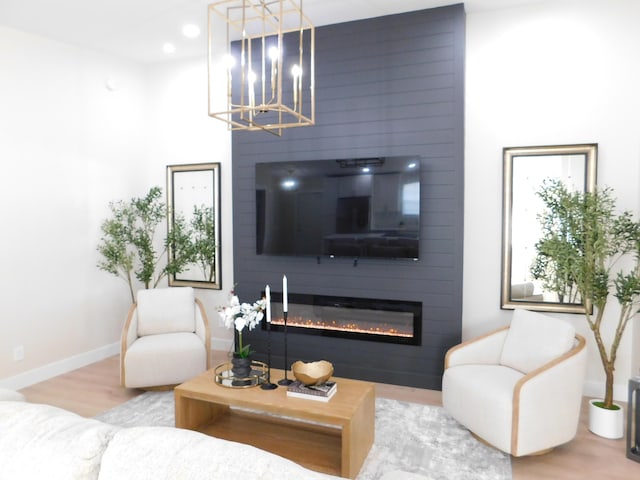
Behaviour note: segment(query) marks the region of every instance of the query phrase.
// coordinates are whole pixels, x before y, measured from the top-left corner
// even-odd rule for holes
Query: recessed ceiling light
[[[168,54],[171,54],[175,52],[175,46],[171,43],[165,43],[163,46],[163,51]]]
[[[200,33],[200,31],[199,27],[193,24],[188,24],[183,26],[182,31],[183,35],[187,36],[185,37],[193,38],[197,37]]]

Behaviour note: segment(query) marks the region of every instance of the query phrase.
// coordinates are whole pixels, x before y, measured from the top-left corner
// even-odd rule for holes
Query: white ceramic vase
[[[593,433],[602,437],[610,439],[618,439],[623,437],[624,417],[624,412],[621,406],[618,410],[608,410],[594,405],[594,402],[603,401],[598,399],[592,399],[589,403],[589,430]]]

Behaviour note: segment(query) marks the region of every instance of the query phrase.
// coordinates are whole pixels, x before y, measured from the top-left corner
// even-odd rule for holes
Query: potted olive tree
[[[156,186],[151,188],[144,197],[132,199],[128,202],[120,201],[110,203],[111,217],[101,223],[102,237],[97,249],[103,257],[97,264],[98,268],[124,279],[128,284],[132,302],[135,302],[134,279],[142,283],[145,288],[155,288],[166,275],[179,273],[185,269],[186,265],[194,261],[195,253],[190,231],[183,218],[174,219],[173,226],[167,233],[164,239],[159,239],[158,227],[167,217],[167,206],[161,201],[162,189]],[[171,248],[173,254],[167,262],[163,262],[168,248]]]
[[[621,339],[628,324],[638,311],[640,299],[640,222],[634,220],[630,212],[616,213],[616,202],[609,187],[591,192],[569,191],[562,182],[555,180],[544,181],[538,195],[544,203],[544,210],[539,217],[543,237],[536,243],[536,256],[532,269],[533,276],[548,284],[559,284],[567,292],[576,289],[579,300],[585,308],[585,314],[588,325],[592,332],[605,374],[604,399],[591,401],[589,427],[592,432],[610,438],[622,438],[623,414],[620,406],[615,404],[613,397],[615,362]],[[606,345],[603,331],[605,309],[612,295],[617,300],[620,310],[610,344]],[[614,417],[612,426],[598,419],[603,415]]]

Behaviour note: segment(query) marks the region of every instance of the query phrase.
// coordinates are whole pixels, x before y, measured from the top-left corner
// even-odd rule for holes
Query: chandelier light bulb
[[[235,66],[236,62],[235,58],[231,55],[230,54],[226,54],[223,60],[225,65],[228,70],[230,70]]]
[[[268,51],[269,58],[273,61],[275,61],[278,59],[279,51],[277,47],[275,46],[271,46]]]

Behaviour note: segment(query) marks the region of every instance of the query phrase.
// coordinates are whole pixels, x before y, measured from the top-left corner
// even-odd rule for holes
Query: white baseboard
[[[119,353],[120,349],[120,342],[117,342],[86,352],[54,362],[20,374],[0,380],[0,387],[14,390],[18,390],[68,372],[85,366],[115,355]]]
[[[18,390],[85,366],[120,353],[120,342],[116,342],[97,349],[54,362],[20,374],[0,380],[0,388],[4,388],[14,390]],[[232,347],[232,340],[221,338],[212,337],[211,345],[213,350],[230,351]]]
[[[596,398],[602,399],[604,395],[604,382],[586,381],[583,387],[583,395],[587,397]],[[623,402],[627,402],[628,398],[628,386],[625,384],[614,384],[613,395],[615,401]]]

